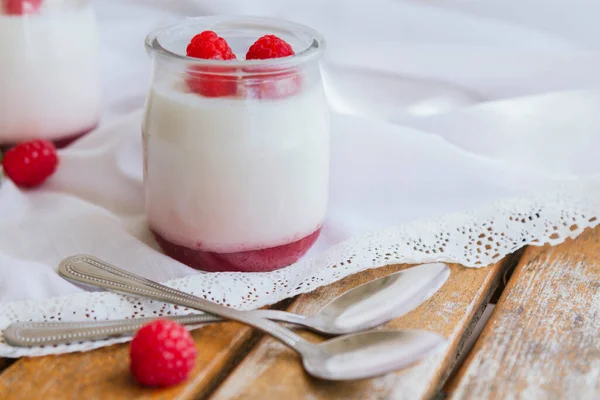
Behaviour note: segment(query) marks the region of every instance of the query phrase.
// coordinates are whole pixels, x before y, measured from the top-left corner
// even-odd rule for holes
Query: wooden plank
[[[9,363],[9,360],[5,358],[0,358],[0,372],[7,367],[8,367]]]
[[[198,349],[198,358],[196,367],[191,376],[186,382],[173,388],[161,389],[143,388],[134,382],[129,372],[128,344],[117,345],[83,353],[64,354],[64,355],[21,359],[6,369],[0,376],[0,399],[6,400],[19,399],[150,399],[195,399],[204,395],[209,391],[222,379],[221,374],[228,372],[249,348],[253,330],[235,323],[209,325],[196,330],[192,334]]]
[[[445,350],[410,368],[373,379],[340,383],[321,381],[310,377],[304,373],[297,355],[273,339],[265,337],[259,343],[216,391],[210,400],[233,399],[275,399],[312,399],[411,399],[428,398],[437,393],[445,381],[467,335],[483,309],[502,276],[503,262],[487,268],[481,269],[464,268],[457,265],[451,266],[451,275],[447,283],[434,297],[414,311],[386,325],[386,328],[412,328],[427,329],[439,332],[449,339],[449,345]],[[312,314],[337,295],[357,285],[408,267],[404,265],[371,270],[347,278],[337,283],[300,297],[290,306],[289,311],[305,314]],[[312,341],[321,340],[314,334],[303,331],[302,335]]]
[[[476,345],[457,375],[452,394],[452,399],[503,399],[507,398],[538,399],[600,399],[600,227],[556,247],[528,248],[508,284]]]

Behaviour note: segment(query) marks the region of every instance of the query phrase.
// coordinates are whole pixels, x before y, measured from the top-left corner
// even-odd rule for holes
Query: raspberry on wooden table
[[[188,76],[186,81],[190,90],[198,94],[208,97],[217,97],[230,96],[236,94],[237,90],[237,85],[235,77],[228,77],[226,69],[211,68],[202,66],[195,66],[188,71]],[[235,60],[236,56],[231,49],[226,40],[218,36],[214,31],[205,31],[194,36],[191,40],[186,49],[186,55],[190,57],[213,60]],[[223,75],[218,74],[220,71]]]
[[[32,14],[37,13],[41,5],[42,0],[2,0],[2,3],[4,11],[7,15],[17,15]]]
[[[44,140],[35,140],[19,144],[6,152],[2,161],[2,165],[5,173],[16,185],[23,187],[34,187],[39,185],[55,172],[58,164],[58,158],[55,147],[50,141]]]
[[[170,386],[180,383],[186,379],[194,367],[197,353],[194,343],[190,334],[181,324],[165,319],[158,319],[143,326],[136,334],[131,343],[130,349],[131,371],[135,379],[141,384],[147,386]]]

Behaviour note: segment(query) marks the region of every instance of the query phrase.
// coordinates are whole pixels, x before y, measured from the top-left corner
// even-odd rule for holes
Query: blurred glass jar
[[[23,0],[0,2],[4,6],[0,14],[0,147],[35,138],[51,139],[59,146],[65,145],[93,129],[98,123],[101,104],[101,92],[99,68],[99,42],[95,15],[89,0]]]

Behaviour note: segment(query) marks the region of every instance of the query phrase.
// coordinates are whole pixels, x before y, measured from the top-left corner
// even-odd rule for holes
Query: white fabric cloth
[[[600,10],[600,4],[581,1],[547,6],[541,2],[466,3],[457,1],[421,2],[383,0],[364,2],[307,0],[278,2],[250,0],[230,1],[96,0],[95,5],[101,29],[105,113],[99,129],[60,153],[61,165],[55,176],[42,188],[23,192],[6,179],[0,185],[0,330],[15,320],[71,319],[106,318],[133,316],[137,301],[109,293],[88,293],[58,277],[54,269],[62,258],[77,253],[89,253],[146,276],[198,294],[210,292],[218,302],[241,308],[255,308],[327,284],[357,271],[394,262],[454,261],[470,266],[485,266],[527,243],[559,242],[596,223],[600,210],[600,162],[594,151],[600,147],[600,29],[592,17]],[[149,80],[150,64],[142,45],[146,32],[189,15],[242,14],[281,17],[310,25],[326,35],[328,48],[323,67],[327,95],[333,112],[333,151],[331,205],[321,237],[305,259],[285,270],[262,274],[203,274],[162,256],[147,230],[143,213],[140,134],[141,109]],[[113,341],[39,349],[13,349],[3,343],[0,335],[0,356],[36,355],[90,349]],[[144,303],[148,316],[166,309]]]

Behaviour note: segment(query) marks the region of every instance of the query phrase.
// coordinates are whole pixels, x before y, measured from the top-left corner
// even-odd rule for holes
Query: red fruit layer
[[[54,139],[50,140],[54,144],[57,149],[65,148],[66,147],[78,139],[84,136],[88,133],[95,129],[97,125],[95,125],[90,128],[77,132],[78,133],[69,134],[58,139]],[[5,144],[0,144],[0,151],[4,152],[13,147],[19,143],[7,143]]]
[[[174,259],[195,269],[211,272],[266,272],[276,270],[291,265],[306,253],[318,238],[321,228],[309,235],[290,243],[269,248],[229,253],[220,253],[188,248],[174,243],[166,239],[153,230],[152,231],[158,243],[165,253]]]

